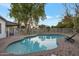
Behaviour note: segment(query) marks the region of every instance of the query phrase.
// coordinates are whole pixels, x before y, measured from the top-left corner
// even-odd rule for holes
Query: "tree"
[[[70,6],[72,6],[72,7],[69,7],[69,5],[68,4],[66,4],[68,9],[68,8],[70,11],[73,11],[73,13],[72,13],[74,16],[72,17],[73,20],[72,20],[74,25],[74,29],[79,30],[79,3],[73,3],[73,4],[70,4]],[[68,7],[69,7],[69,8]],[[70,9],[69,8],[70,8]]]
[[[73,28],[74,26],[73,21],[73,17],[71,16],[65,16],[63,20],[64,21],[62,21],[66,28]]]
[[[73,21],[73,17],[71,16],[64,16],[64,17],[61,22],[58,23],[56,27],[61,28],[73,28],[74,26]]]
[[[23,4],[19,3],[15,4],[16,3],[12,3],[11,6],[10,12],[10,16],[15,18],[18,22],[20,25],[22,22],[26,25],[25,26],[26,29],[28,33],[30,29],[30,28],[33,23],[38,24],[40,18],[42,20],[46,18],[44,7],[45,7],[45,4],[39,3],[27,3],[29,4],[21,3]]]
[[[11,9],[9,9],[10,13],[10,17],[14,17],[16,21],[17,21],[20,26],[21,24],[20,23],[22,20],[21,9],[19,5],[20,4],[13,4],[12,2],[11,7]]]
[[[73,28],[74,25],[73,20],[73,16],[71,12],[69,11],[71,11],[70,6],[72,4],[63,4],[64,6],[65,14],[64,12],[64,17],[61,22],[58,23],[57,27],[64,28]]]
[[[39,28],[46,28],[46,25],[39,25]]]
[[[59,22],[56,27],[57,28],[64,28],[65,26],[66,25],[62,24],[62,22]]]
[[[74,28],[77,29],[75,30],[79,32],[79,3],[75,3],[74,6],[75,13],[74,22]]]

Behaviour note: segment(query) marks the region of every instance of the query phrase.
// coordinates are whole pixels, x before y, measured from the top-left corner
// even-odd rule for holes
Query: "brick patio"
[[[75,39],[75,43],[73,43],[73,44],[69,42],[65,42],[65,40],[61,39],[62,40],[57,40],[57,44],[60,45],[56,48],[48,51],[42,51],[34,53],[28,54],[26,55],[31,56],[31,55],[34,56],[50,56],[48,55],[56,56],[54,55],[61,56],[79,56],[79,34],[77,35],[72,39]],[[27,36],[24,35],[16,35],[18,36],[13,36],[3,39],[0,40],[0,55],[12,55],[14,54],[9,54],[5,52],[5,49],[8,45],[9,44],[13,42],[21,39]],[[64,35],[71,36],[71,34],[70,34],[66,34]],[[28,36],[30,35],[26,35]],[[25,54],[24,56],[26,56]],[[34,36],[34,35],[33,34],[33,36]]]

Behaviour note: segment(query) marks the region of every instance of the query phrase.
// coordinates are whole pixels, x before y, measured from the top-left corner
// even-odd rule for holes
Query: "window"
[[[0,24],[0,34],[1,32],[1,22]]]

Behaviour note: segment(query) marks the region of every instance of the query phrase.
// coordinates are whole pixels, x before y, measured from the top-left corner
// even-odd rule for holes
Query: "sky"
[[[62,19],[63,14],[64,16],[64,6],[62,4],[58,3],[57,4],[55,3],[48,3],[50,4],[46,4],[45,9],[45,11],[47,19],[46,19],[43,21],[40,20],[39,23],[39,25],[43,24],[44,25],[50,26],[54,26],[58,24],[58,21],[59,23]],[[7,3],[3,4],[5,3],[0,3],[0,16],[3,16],[5,19],[13,22],[15,20],[11,18],[10,17],[9,15],[10,3]]]

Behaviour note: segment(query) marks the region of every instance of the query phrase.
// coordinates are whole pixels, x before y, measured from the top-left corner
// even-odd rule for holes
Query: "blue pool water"
[[[64,38],[65,36],[64,35],[54,34],[47,34],[45,35],[40,35],[33,37],[27,37],[22,39],[22,40],[12,43],[9,45],[8,46],[5,50],[7,51],[5,52],[16,54],[26,54],[36,52],[47,50],[48,50],[52,49],[57,48],[58,44],[57,46],[57,40],[60,39]]]

